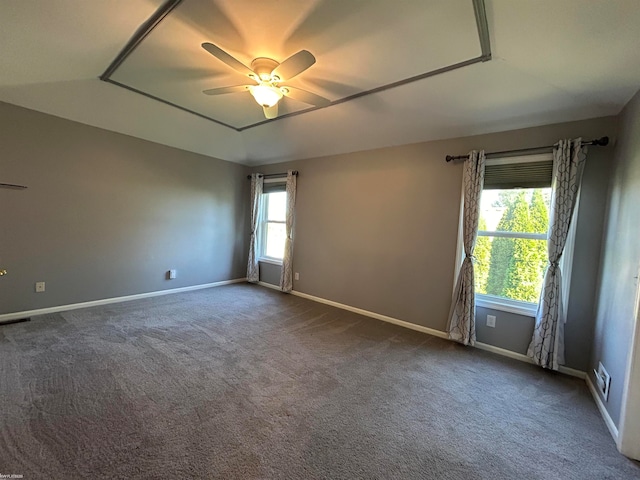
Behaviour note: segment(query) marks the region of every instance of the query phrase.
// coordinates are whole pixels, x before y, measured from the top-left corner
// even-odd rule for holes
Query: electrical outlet
[[[177,274],[177,270],[173,269],[172,269],[168,271],[168,279],[176,279]]]
[[[35,285],[35,292],[38,293],[45,292],[45,282],[36,282]]]
[[[495,328],[496,324],[496,316],[491,315],[487,315],[487,318],[486,325],[489,327]]]
[[[602,393],[604,401],[608,401],[608,394],[609,394],[611,378],[601,362],[599,362],[597,371],[594,368],[594,373],[597,385],[598,390]]]
[[[299,280],[299,273],[297,272],[295,272],[294,276],[294,280]]]

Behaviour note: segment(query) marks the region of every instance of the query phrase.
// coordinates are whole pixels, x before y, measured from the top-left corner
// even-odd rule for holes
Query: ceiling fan
[[[309,51],[301,50],[280,63],[270,58],[260,57],[253,60],[250,68],[214,44],[206,42],[201,45],[209,53],[232,68],[255,81],[257,85],[238,85],[204,90],[203,93],[209,95],[216,95],[248,91],[252,94],[257,103],[263,107],[264,114],[267,119],[277,118],[278,112],[278,102],[285,96],[315,106],[325,106],[329,104],[330,100],[306,90],[281,84],[306,70],[316,62],[315,58]]]

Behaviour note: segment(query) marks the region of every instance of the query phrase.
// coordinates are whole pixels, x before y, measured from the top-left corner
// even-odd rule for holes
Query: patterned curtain
[[[250,282],[259,282],[259,265],[257,260],[258,240],[257,230],[260,225],[260,219],[262,207],[263,179],[262,174],[255,173],[251,175],[251,201],[250,224],[251,229],[249,251],[247,271],[247,280]]]
[[[574,140],[560,140],[554,147],[554,169],[553,190],[551,202],[550,227],[548,235],[548,254],[549,264],[545,272],[543,286],[536,316],[533,337],[526,354],[538,365],[555,370],[564,362],[564,324],[566,320],[562,303],[562,275],[559,263],[567,238],[575,205],[586,154],[581,145],[581,138]]]
[[[287,171],[286,191],[287,203],[286,218],[286,234],[284,254],[281,271],[280,285],[281,291],[288,293],[292,291],[292,259],[293,245],[292,236],[295,208],[295,202],[297,182],[297,176],[293,174],[292,170]]]
[[[475,301],[473,256],[478,229],[480,200],[484,181],[485,161],[485,155],[483,150],[470,152],[464,166],[464,195],[463,218],[463,240],[465,256],[459,272],[450,310],[448,328],[448,337],[465,345],[474,345],[476,337],[475,326]]]

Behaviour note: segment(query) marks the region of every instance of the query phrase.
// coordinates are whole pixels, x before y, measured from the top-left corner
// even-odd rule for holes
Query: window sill
[[[535,317],[537,309],[537,304],[527,304],[523,302],[519,302],[488,296],[478,294],[476,297],[476,306],[525,316],[530,317]]]
[[[272,258],[264,257],[260,257],[262,258],[258,258],[258,262],[271,264],[274,265],[282,266],[282,260],[280,260]]]

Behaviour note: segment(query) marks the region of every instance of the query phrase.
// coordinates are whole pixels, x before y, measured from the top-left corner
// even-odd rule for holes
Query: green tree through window
[[[495,228],[487,231],[487,221],[482,212],[479,224],[480,233],[477,240],[475,252],[476,261],[475,280],[477,293],[491,295],[526,302],[537,303],[547,260],[547,246],[544,237],[548,228],[548,215],[549,189],[496,190],[497,198],[491,206],[494,212],[503,211]],[[509,232],[501,237],[500,232]],[[488,210],[486,205],[482,205],[484,210]]]
[[[475,278],[476,292],[478,293],[487,294],[487,284],[490,264],[492,243],[490,238],[486,236],[479,236],[478,235],[474,252],[476,259],[474,271],[475,273]],[[479,230],[486,230],[487,226],[485,219],[481,217],[479,221]]]

